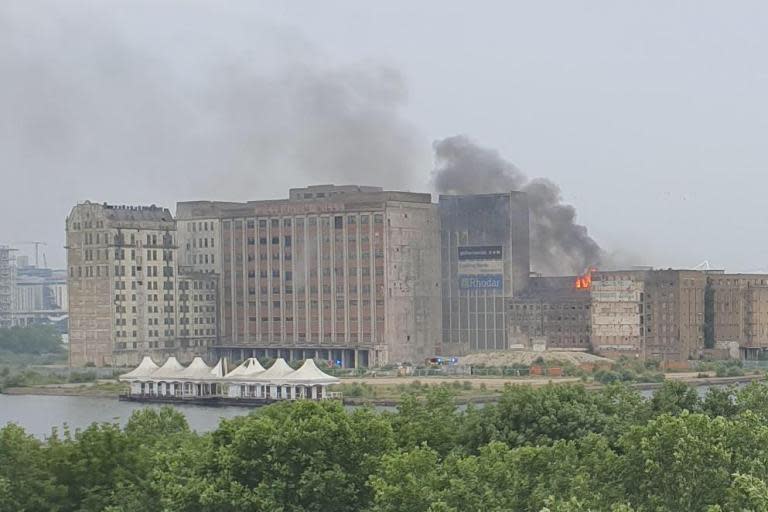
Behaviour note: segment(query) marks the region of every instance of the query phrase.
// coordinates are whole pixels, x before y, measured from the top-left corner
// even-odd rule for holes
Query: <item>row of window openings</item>
[[[194,306],[193,311],[194,313],[215,312],[215,306]],[[191,308],[187,305],[180,305],[177,310],[181,313],[189,313]]]
[[[326,295],[333,293],[330,285],[324,285],[322,288],[322,293]],[[364,295],[369,295],[371,290],[370,285],[363,285],[361,293]],[[287,295],[292,295],[294,292],[293,287],[287,286],[283,289],[283,293]],[[349,285],[348,290],[349,294],[356,294],[358,290],[356,285]],[[225,300],[230,300],[229,295],[233,289],[229,286],[225,286]],[[310,286],[309,289],[310,294],[318,294],[318,286]],[[280,287],[275,285],[272,289],[272,293],[276,295],[280,295]],[[266,287],[261,287],[260,290],[261,295],[268,295],[270,290]],[[256,296],[256,288],[248,288],[248,294],[252,296]],[[236,295],[240,295],[243,291],[243,287],[236,287]],[[305,292],[306,288],[302,287],[298,289],[297,293],[301,294]],[[344,287],[339,286],[336,290],[340,290]]]
[[[158,281],[147,281],[146,290],[159,290]],[[127,288],[125,281],[115,281],[115,290],[126,290]],[[163,281],[163,285],[162,289],[166,291],[173,290],[173,282],[168,280]],[[143,281],[131,281],[131,290],[137,290],[139,286],[143,286]]]
[[[162,245],[167,247],[174,245],[174,237],[167,231],[161,238]],[[158,236],[155,234],[146,234],[146,246],[158,246]],[[119,229],[114,238],[114,245],[125,245],[125,236]],[[136,235],[131,232],[128,245],[136,245]],[[104,244],[108,243],[108,237],[105,233],[104,238]],[[97,237],[97,244],[98,242],[98,235]]]
[[[195,313],[201,312],[212,312],[216,309],[212,306],[205,308],[201,306],[198,311],[198,307],[195,307]],[[160,311],[158,306],[147,306],[147,313],[151,314],[154,313],[159,313]],[[116,313],[127,313],[127,306],[116,306]],[[179,306],[179,312],[182,313],[189,312],[188,306]],[[164,312],[173,312],[173,306],[166,306]],[[131,312],[136,315],[137,312],[137,306],[131,306]]]
[[[86,221],[84,222],[74,222],[72,225],[72,229],[76,230],[87,229],[94,229],[94,221]],[[95,229],[100,229],[104,227],[103,221],[95,221]]]
[[[186,244],[186,249],[189,250],[192,248],[196,249],[198,248],[202,249],[203,248],[209,248],[209,242],[210,244],[210,248],[214,248],[215,246],[214,238],[202,238],[198,239],[193,237],[191,244],[188,241]]]
[[[124,312],[123,313],[127,312],[127,306],[120,304],[115,305],[115,311],[118,313]],[[150,294],[145,298],[149,302],[159,302],[158,295],[156,294]],[[163,296],[163,302],[169,302],[173,301],[173,296],[168,294]],[[126,295],[116,295],[116,300],[118,296],[122,299],[115,302],[124,302]],[[133,307],[135,312],[135,306],[131,306]]]
[[[145,277],[156,277],[160,276],[158,269],[162,267],[162,277],[173,277],[174,273],[174,268],[170,266],[159,267],[146,265],[146,267],[138,266],[131,266],[131,277],[136,277],[138,273],[143,272]],[[125,277],[127,272],[127,267],[125,266],[116,265],[114,268],[114,275],[117,277]]]
[[[348,276],[353,277],[357,276],[359,269],[361,277],[369,277],[371,274],[371,267],[350,267],[348,270]],[[344,277],[344,268],[338,267],[332,269],[327,267],[322,269],[322,277],[331,277],[331,269],[336,277]],[[280,278],[280,269],[274,269],[270,272],[267,270],[259,270],[259,278],[267,278],[271,275],[274,278]],[[384,268],[378,266],[374,268],[374,274],[380,277],[384,275]],[[292,281],[293,271],[284,271],[283,274],[285,281]],[[317,268],[309,271],[309,278],[316,278],[318,274]],[[252,270],[248,272],[247,277],[252,278],[256,278],[256,271]],[[241,278],[241,274],[237,273],[235,278],[239,280]],[[226,276],[231,276],[231,272],[227,272]]]
[[[215,294],[198,294],[194,295],[180,294],[178,297],[179,302],[185,302],[190,301],[190,297],[193,302],[196,301],[201,302],[205,301],[210,302],[215,300]]]
[[[294,304],[292,301],[288,301],[284,302],[275,300],[277,301],[272,301],[272,307],[278,310],[281,306],[288,310],[292,309]],[[354,300],[349,300],[349,307],[352,309],[357,308],[359,303],[361,302],[363,308],[369,308],[371,301],[367,299],[362,301]],[[306,310],[306,301],[296,301],[297,310],[302,311]],[[344,309],[346,302],[342,300],[336,300],[336,309]],[[310,309],[319,309],[319,301],[313,299],[310,303]],[[329,310],[331,307],[332,301],[328,300],[323,301],[323,309]],[[377,299],[375,302],[376,307],[379,308],[384,307],[384,299]],[[262,308],[267,309],[269,302],[267,301],[260,301],[259,303]],[[255,302],[248,303],[251,308],[255,308],[257,303]]]
[[[376,250],[373,256],[378,260],[383,259],[383,250]],[[357,252],[351,252],[347,254],[347,260],[357,260]],[[234,258],[237,263],[243,262],[243,255],[239,252],[235,254]],[[269,261],[268,254],[264,253],[259,253],[259,261]],[[370,259],[370,252],[362,252],[360,259],[364,261]],[[283,261],[292,261],[292,253],[283,253]],[[331,259],[330,252],[322,253],[322,260],[326,261]],[[252,262],[256,260],[255,254],[248,254],[246,258],[248,262]],[[232,261],[232,257],[228,252],[224,256],[224,262],[228,263]],[[280,253],[272,253],[272,261],[280,261]],[[195,259],[193,254],[193,262],[203,264],[203,255]],[[335,260],[339,261],[344,259],[343,253],[339,252],[335,256]],[[317,259],[317,254],[311,256],[311,261]],[[211,263],[214,263],[214,258],[211,254]],[[207,264],[207,255],[205,261]]]
[[[199,221],[195,222],[193,221],[187,223],[187,232],[194,232],[201,231],[199,232],[208,231],[214,231],[214,223],[212,220],[210,223],[207,221]]]
[[[149,261],[160,261],[158,254],[159,254],[157,249],[146,249],[146,259]],[[162,257],[162,261],[166,261],[168,262],[173,261],[173,250],[162,250],[160,256]],[[121,248],[114,248],[114,260],[125,260],[125,249]],[[130,259],[135,262],[136,259],[136,249],[130,249]],[[87,250],[86,255],[87,257]]]
[[[206,317],[202,318],[195,318],[193,324],[214,324],[216,320],[212,317]],[[115,319],[115,326],[127,326],[127,319],[123,318]],[[147,320],[147,326],[159,325],[159,318],[151,318]],[[173,318],[164,318],[163,324],[168,325],[172,325],[176,323]],[[189,318],[181,318],[178,324],[190,324]],[[131,324],[135,326],[137,325],[137,319],[133,317]]]
[[[202,254],[198,255],[194,254],[191,257],[191,264],[195,265],[200,264],[215,264],[215,255],[213,254],[207,255],[209,254]]]
[[[115,281],[114,288],[116,290],[127,290],[127,283],[124,281]],[[146,290],[159,290],[158,281],[147,281]],[[173,281],[167,280],[163,281],[163,285],[162,289],[166,291],[173,290]],[[131,281],[131,290],[137,290],[139,286],[143,286],[143,281]]]
[[[554,304],[550,305],[546,304],[516,304],[510,306],[510,309],[515,310],[561,310],[579,310],[581,309],[586,310],[590,310],[590,304],[575,305],[563,304]]]
[[[127,331],[115,331],[115,337],[120,338],[124,338],[128,337]],[[159,337],[159,330],[149,330],[146,334],[150,337]],[[174,329],[167,329],[163,331],[163,336],[174,336],[175,332]],[[132,331],[132,337],[137,337],[137,331]]]
[[[344,216],[333,216],[334,226],[337,230],[343,228],[344,222]],[[353,225],[357,224],[357,216],[349,215],[347,218],[347,225]],[[312,226],[316,226],[318,217],[312,216],[307,218],[307,225]],[[271,228],[280,228],[280,219],[269,219]],[[382,214],[374,214],[374,224],[383,224],[383,218]],[[267,229],[267,219],[258,219],[258,225],[260,229]],[[360,224],[367,225],[370,217],[369,215],[360,215]],[[330,217],[320,217],[322,226],[330,226]],[[256,221],[249,219],[246,223],[247,228],[252,229],[256,228]],[[292,219],[286,217],[283,221],[283,227],[289,228],[292,224]],[[296,218],[296,227],[304,227],[304,218]],[[242,221],[235,221],[235,228],[242,228]],[[224,228],[227,229],[231,226],[231,221],[224,221]]]

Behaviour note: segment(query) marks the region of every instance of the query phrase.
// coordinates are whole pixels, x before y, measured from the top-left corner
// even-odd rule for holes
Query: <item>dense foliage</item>
[[[201,436],[190,431],[183,416],[172,408],[144,409],[133,414],[125,427],[99,423],[79,432],[58,432],[41,442],[13,424],[0,429],[0,511],[125,512],[162,511],[394,512],[525,511],[573,512],[584,511],[768,511],[768,386],[754,383],[744,388],[714,388],[703,397],[682,383],[667,382],[649,400],[618,384],[593,393],[580,386],[508,387],[497,404],[458,411],[448,388],[434,389],[424,400],[405,394],[396,412],[379,413],[363,407],[350,412],[337,403],[296,402],[272,405],[245,416],[223,421],[217,430]]]

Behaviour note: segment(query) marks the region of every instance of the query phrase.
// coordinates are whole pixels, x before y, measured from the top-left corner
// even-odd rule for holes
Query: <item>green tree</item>
[[[150,481],[147,477],[151,469],[151,458],[146,450],[142,450],[139,444],[127,436],[117,424],[95,424],[72,435],[67,431],[61,439],[56,435],[49,438],[46,453],[49,466],[58,484],[66,488],[66,494],[59,502],[60,509],[82,512],[101,511],[110,506],[122,507],[122,510],[152,510],[153,500],[149,494]]]
[[[752,382],[735,392],[734,399],[735,407],[739,413],[750,411],[760,417],[763,421],[768,422],[768,385],[760,382]]]
[[[180,434],[184,435],[189,434],[189,426],[185,416],[177,410],[169,406],[165,406],[158,409],[150,408],[139,409],[133,412],[126,425],[124,430],[129,437],[141,442],[154,444],[158,441],[174,435]]]
[[[618,473],[623,481],[625,495],[634,507],[651,510],[703,510],[711,506],[722,506],[725,498],[732,486],[735,474],[749,475],[764,480],[768,478],[768,429],[757,415],[746,413],[732,422],[722,417],[711,418],[705,415],[684,412],[677,416],[663,415],[640,427],[636,427],[620,439],[621,456]]]
[[[394,437],[387,420],[367,409],[350,414],[338,403],[302,401],[271,406],[256,414],[223,421],[204,446],[204,452],[193,455],[202,459],[191,476],[184,471],[169,475],[165,482],[165,491],[177,495],[186,508],[175,506],[170,510],[250,510],[315,511],[334,510],[343,512],[357,510],[372,499],[366,482],[383,454],[395,448]],[[176,470],[181,462],[172,459],[164,463]]]
[[[730,418],[736,415],[739,409],[735,401],[735,388],[730,387],[713,387],[709,388],[701,404],[701,411],[712,417],[722,416],[726,418]]]
[[[401,448],[410,449],[425,444],[443,456],[456,446],[457,439],[459,435],[459,417],[456,411],[456,407],[453,393],[446,388],[438,387],[429,390],[423,400],[411,393],[404,394],[401,398],[397,413],[389,416],[395,433],[398,444]]]
[[[44,444],[29,435],[20,427],[14,424],[8,424],[0,430],[0,511],[9,512],[46,510],[62,496],[64,489],[57,485],[48,469]]]
[[[738,474],[734,475],[733,482],[727,493],[726,502],[722,509],[729,512],[768,512],[768,484],[762,479],[750,475]]]
[[[685,383],[673,380],[669,380],[664,382],[660,388],[654,393],[651,402],[651,409],[655,415],[668,414],[677,415],[685,411],[693,413],[701,411],[701,403],[698,395],[695,389]]]

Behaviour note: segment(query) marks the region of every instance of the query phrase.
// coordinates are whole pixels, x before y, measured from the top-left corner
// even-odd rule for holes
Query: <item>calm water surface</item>
[[[117,399],[70,396],[0,395],[0,428],[11,421],[21,426],[29,433],[41,438],[50,435],[52,428],[60,428],[66,424],[72,430],[89,426],[92,422],[118,422],[123,426],[134,410],[150,407],[155,409],[161,405],[118,401]],[[199,433],[216,429],[222,418],[231,418],[247,414],[259,408],[233,407],[210,407],[195,405],[172,405],[185,415],[191,428]],[[701,386],[696,389],[702,396],[706,393],[708,386]],[[645,390],[640,393],[648,399],[654,391]],[[394,407],[375,407],[379,410],[394,410]]]
[[[155,408],[160,405],[129,402],[121,402],[116,399],[70,396],[0,395],[0,427],[12,422],[21,426],[29,433],[42,438],[50,434],[52,428],[61,428],[65,423],[72,430],[89,426],[92,422],[118,422],[123,426],[134,410],[150,407]],[[253,409],[242,407],[211,407],[188,405],[173,405],[185,415],[190,426],[194,431],[203,432],[215,429],[222,418],[231,418],[250,413]]]

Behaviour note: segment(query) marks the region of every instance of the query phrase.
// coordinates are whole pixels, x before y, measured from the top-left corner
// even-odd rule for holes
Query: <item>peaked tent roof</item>
[[[144,356],[142,360],[138,366],[133,370],[119,377],[120,380],[126,379],[145,378],[153,374],[159,368],[157,364],[148,356]]]
[[[287,379],[291,383],[312,385],[315,384],[330,384],[340,382],[340,379],[322,372],[315,364],[313,359],[307,359],[300,368],[290,375]]]
[[[192,379],[197,380],[208,379],[213,377],[211,369],[203,360],[202,358],[198,356],[193,359],[191,363],[178,374],[178,377],[184,379]]]
[[[291,374],[295,372],[286,362],[283,358],[278,358],[269,369],[258,375],[258,380],[285,380]]]
[[[226,377],[237,377],[239,378],[252,376],[266,371],[256,358],[248,358],[240,365],[227,374]]]
[[[155,379],[165,378],[166,379],[178,378],[180,374],[184,369],[184,365],[183,367],[174,356],[170,356],[166,361],[161,367],[152,374],[152,378]]]
[[[227,362],[226,358],[220,358],[216,365],[212,368],[210,372],[211,376],[217,378],[224,377],[227,373]]]

